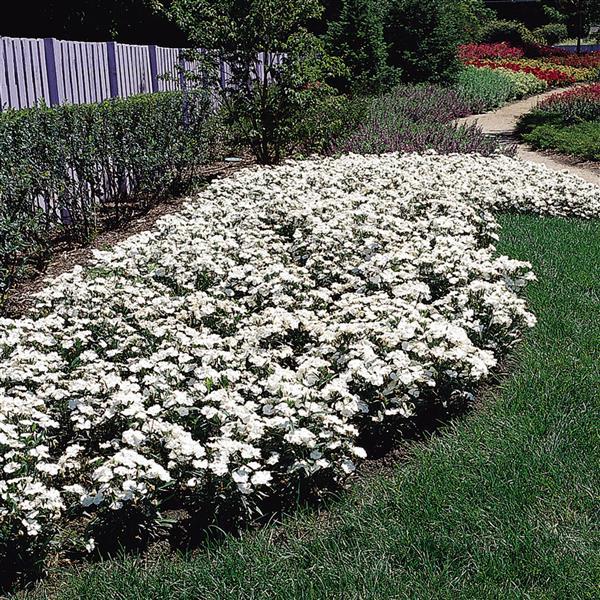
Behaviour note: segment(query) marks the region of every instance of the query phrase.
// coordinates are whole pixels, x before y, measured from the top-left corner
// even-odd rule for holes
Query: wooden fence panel
[[[180,49],[155,46],[121,44],[114,42],[99,43],[95,42],[62,41],[51,38],[41,39],[0,37],[0,111],[10,108],[19,109],[32,107],[43,102],[48,105],[95,103],[111,98],[161,91],[170,91],[208,86],[208,82],[203,79],[199,62],[183,61]],[[223,62],[220,68],[221,87],[231,85],[231,66]],[[256,63],[256,75],[263,78],[266,56],[260,53]],[[214,105],[218,104],[218,89],[211,89]]]
[[[106,45],[102,43],[93,43],[62,41],[55,41],[55,55],[59,102],[76,104],[100,102],[110,97],[110,91],[108,81],[108,70]]]
[[[41,102],[50,103],[48,81],[45,66],[45,52],[43,40],[27,38],[12,38],[0,37],[0,110],[8,107],[17,108],[27,108],[32,107]]]
[[[180,88],[178,67],[179,59],[179,49],[175,48],[156,47],[157,59],[157,67],[158,91],[174,91]]]
[[[116,44],[116,49],[117,69],[119,77],[119,96],[125,98],[133,95],[152,92],[152,84],[150,74],[150,58],[148,50],[148,46],[134,45]]]

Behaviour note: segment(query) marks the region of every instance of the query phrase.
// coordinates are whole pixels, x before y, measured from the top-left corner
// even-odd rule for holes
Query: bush
[[[539,41],[528,28],[519,21],[500,20],[496,19],[489,22],[484,25],[481,32],[481,41],[485,43],[496,43],[505,42],[511,46],[518,47],[522,47],[538,43]]]
[[[180,92],[164,92],[95,104],[9,111],[0,115],[0,250],[0,299],[4,296],[15,279],[29,268],[36,265],[47,255],[50,241],[60,235],[84,242],[94,235],[101,217],[118,222],[135,210],[144,209],[162,195],[179,192],[187,186],[194,174],[195,167],[207,161],[211,153],[210,118],[211,110],[208,98],[203,92],[190,93],[186,103]]]
[[[454,0],[453,5],[452,15],[460,41],[464,43],[479,41],[482,31],[486,23],[494,18],[494,11],[486,7],[483,0]]]
[[[343,0],[339,20],[330,23],[326,38],[327,47],[333,55],[341,58],[349,71],[348,76],[341,87],[342,90],[370,94],[378,93],[391,84],[392,72],[387,63],[388,55],[385,41],[382,14],[382,10],[374,0]]]
[[[201,61],[205,67],[206,77],[218,85],[229,121],[233,125],[240,143],[251,148],[258,161],[263,164],[277,163],[288,154],[293,147],[304,142],[295,134],[303,129],[297,125],[308,111],[314,113],[336,93],[330,84],[344,73],[343,63],[328,54],[322,40],[308,31],[307,27],[319,19],[324,9],[318,0],[287,0],[283,3],[268,0],[154,0],[154,4],[162,9],[186,33],[192,48],[219,49],[212,52],[189,52],[190,58]],[[221,87],[219,67],[222,59],[228,64],[227,85]],[[257,51],[263,52],[266,60],[263,64],[257,64]]]
[[[568,33],[566,25],[562,23],[550,23],[534,30],[532,33],[538,43],[549,45],[555,44],[567,38],[568,37]]]
[[[398,71],[403,82],[444,82],[454,79],[460,66],[457,57],[457,49],[460,38],[453,15],[452,4],[445,0],[390,0],[385,23],[385,35],[389,50],[389,64]]]

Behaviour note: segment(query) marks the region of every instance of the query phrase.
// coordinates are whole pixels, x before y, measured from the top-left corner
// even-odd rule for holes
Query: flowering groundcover
[[[64,524],[77,519],[111,517],[132,509],[158,523],[161,505],[170,497],[192,510],[232,504],[250,509],[265,494],[276,494],[298,478],[327,473],[336,480],[345,477],[367,453],[356,443],[361,432],[376,423],[406,419],[428,404],[464,401],[534,320],[517,293],[532,277],[529,265],[497,255],[494,246],[498,228],[492,210],[510,210],[590,218],[600,213],[600,193],[593,185],[510,158],[428,153],[424,155],[345,156],[243,171],[230,179],[218,181],[188,203],[181,213],[163,218],[152,231],[136,235],[107,252],[98,252],[94,266],[62,275],[40,295],[35,312],[26,318],[0,321],[0,547],[57,540]],[[79,528],[82,544],[91,531]]]

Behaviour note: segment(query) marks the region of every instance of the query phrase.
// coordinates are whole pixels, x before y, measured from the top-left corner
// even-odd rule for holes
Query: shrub
[[[484,0],[454,0],[453,3],[452,17],[455,23],[456,30],[461,42],[472,42],[477,41],[481,38],[481,33],[486,23],[494,18],[494,13],[492,9],[486,7]]]
[[[533,30],[532,34],[539,43],[550,45],[555,44],[562,40],[566,39],[568,36],[567,26],[562,23],[550,23],[539,28]]]
[[[389,62],[392,67],[399,70],[403,82],[444,82],[454,78],[459,68],[457,49],[459,37],[452,14],[452,5],[446,0],[390,0],[385,23],[385,35],[389,48]]]
[[[276,163],[291,153],[317,151],[325,145],[335,129],[338,119],[327,121],[325,115],[334,116],[332,107],[344,105],[344,100],[326,79],[333,73],[342,73],[343,69],[339,59],[329,57],[324,50],[323,42],[314,36],[301,32],[288,38],[286,44],[287,51],[285,60],[269,69],[273,78],[271,84],[246,86],[243,94],[238,87],[225,93],[225,109],[226,121],[239,145],[251,148],[260,163]]]
[[[354,92],[375,94],[390,86],[393,71],[387,65],[388,54],[385,40],[381,7],[373,0],[343,0],[339,19],[329,24],[326,38],[327,46],[332,54],[341,58],[349,71],[349,75],[344,82],[342,89],[346,91],[350,90]]]
[[[496,43],[505,42],[511,46],[516,47],[523,47],[540,42],[522,23],[518,21],[500,20],[496,19],[488,22],[483,26],[481,34],[481,41],[485,43]]]
[[[259,163],[268,164],[279,162],[293,146],[301,141],[293,136],[298,131],[297,124],[307,110],[313,110],[336,92],[329,84],[334,77],[343,75],[343,64],[328,55],[321,40],[307,30],[307,25],[321,16],[323,8],[318,0],[288,0],[279,4],[272,0],[154,0],[154,4],[165,12],[186,34],[193,48],[218,49],[211,52],[191,52],[189,57],[204,62],[206,74],[217,86],[220,82],[219,64],[222,58],[229,66],[228,84],[219,88],[230,123],[234,125],[240,143],[251,148]],[[257,51],[265,53],[265,64],[257,64]]]
[[[162,195],[181,192],[188,185],[197,166],[207,161],[213,151],[209,125],[211,110],[208,98],[202,91],[188,94],[184,112],[184,97],[178,92],[161,93],[109,101],[95,105],[83,105],[8,111],[0,114],[0,231],[0,298],[4,295],[14,278],[46,256],[51,239],[63,235],[83,242],[94,235],[100,218],[119,221],[135,210],[144,209]]]

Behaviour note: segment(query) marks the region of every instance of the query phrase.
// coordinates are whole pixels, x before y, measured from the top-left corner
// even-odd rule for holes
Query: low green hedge
[[[0,113],[0,274],[0,304],[15,279],[46,258],[52,241],[59,236],[85,241],[93,236],[101,219],[120,220],[165,195],[182,191],[190,182],[198,166],[210,160],[214,146],[213,113],[208,96],[203,92],[190,92],[185,100],[181,92],[165,92],[109,101],[91,105],[72,105],[53,108],[44,107]]]
[[[536,148],[547,150],[552,150],[582,158],[586,160],[600,161],[600,120],[568,125],[554,121],[539,124],[521,135],[522,139]]]

